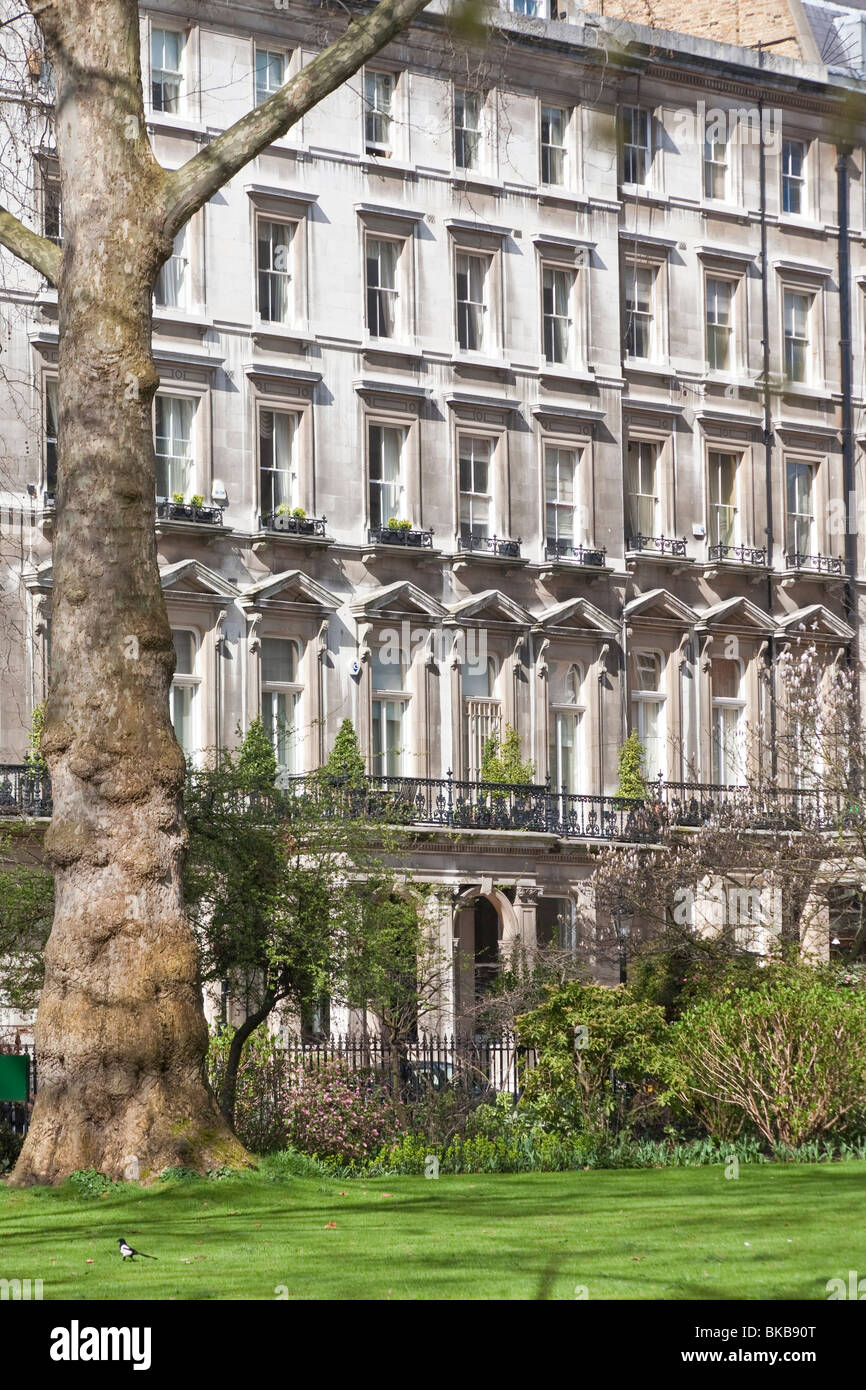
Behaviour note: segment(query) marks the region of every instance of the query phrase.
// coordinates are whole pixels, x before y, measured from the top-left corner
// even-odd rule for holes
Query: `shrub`
[[[371,1077],[349,1070],[337,1060],[310,1068],[300,1068],[286,1092],[285,1105],[287,1137],[290,1146],[321,1159],[331,1159],[346,1164],[366,1159],[397,1134],[397,1119],[389,1095],[378,1087]]]
[[[644,770],[644,749],[636,731],[632,730],[619,752],[617,797],[632,800],[644,800],[647,795],[647,786]]]
[[[0,1120],[0,1175],[12,1169],[17,1161],[23,1145],[23,1135],[16,1133],[7,1120]]]
[[[236,769],[243,787],[266,789],[273,787],[276,778],[277,768],[276,758],[272,742],[264,728],[261,717],[256,717],[251,722],[243,738],[237,757]]]
[[[866,996],[860,989],[838,988],[825,974],[810,967],[781,965],[768,968],[762,985],[700,1000],[672,1028],[668,1061],[670,1089],[687,1113],[695,1114],[713,1137],[725,1138],[734,1114],[770,1144],[795,1148],[827,1135],[862,1134],[866,1118]]]
[[[78,1196],[86,1198],[94,1198],[101,1197],[115,1188],[116,1185],[110,1177],[96,1169],[89,1168],[74,1171],[69,1176],[68,1183]]]
[[[480,773],[482,782],[496,783],[512,786],[523,786],[532,784],[535,774],[535,764],[531,759],[524,762],[521,757],[521,748],[519,732],[510,725],[506,725],[504,737],[501,741],[497,732],[491,735],[483,742]]]
[[[522,1096],[548,1125],[563,1131],[578,1129],[593,1133],[605,1133],[618,1106],[624,1082],[643,1088],[658,1071],[666,1028],[662,1009],[633,999],[626,990],[570,981],[558,988],[549,988],[547,1001],[517,1021],[522,1043],[537,1050],[537,1064],[528,1072]]]

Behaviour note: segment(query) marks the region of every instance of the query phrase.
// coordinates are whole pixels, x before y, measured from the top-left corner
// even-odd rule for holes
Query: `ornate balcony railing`
[[[663,535],[657,537],[640,534],[627,537],[627,552],[648,552],[664,556],[669,556],[677,558],[687,558],[686,539],[669,538]]]
[[[563,541],[548,539],[546,543],[546,558],[570,561],[583,566],[598,568],[604,567],[606,554],[606,547],[575,546]]]
[[[710,561],[726,562],[734,562],[745,565],[766,567],[768,563],[767,547],[754,547],[743,545],[729,545],[720,543],[708,546],[708,557]]]
[[[521,539],[506,539],[474,533],[460,535],[458,542],[458,550],[463,551],[486,553],[506,558],[519,558],[521,553]]]
[[[844,577],[847,573],[847,565],[844,557],[830,556],[819,554],[808,554],[801,552],[790,552],[785,554],[785,565],[788,570],[807,570],[826,575]]]
[[[178,503],[166,500],[159,500],[156,507],[157,519],[162,520],[186,522],[221,526],[223,522],[223,509],[215,506],[200,506],[189,503]]]
[[[450,772],[443,778],[367,777],[362,784],[310,774],[290,777],[282,788],[251,793],[226,789],[216,780],[213,793],[271,805],[276,815],[286,815],[300,798],[317,803],[325,816],[366,820],[371,824],[412,826],[456,830],[502,830],[547,833],[570,839],[651,843],[667,827],[697,827],[715,819],[763,830],[838,829],[845,824],[846,812],[840,795],[820,788],[763,790],[707,784],[661,781],[651,784],[645,799],[571,793],[547,783],[518,786],[455,779]],[[42,817],[51,815],[51,793],[47,775],[25,765],[0,765],[0,816]],[[199,788],[208,781],[209,773],[192,774]]]
[[[386,526],[370,527],[368,534],[370,543],[414,548],[431,549],[433,545],[433,530],[417,530],[406,527],[399,528]]]
[[[324,538],[326,534],[326,518],[300,517],[284,513],[273,512],[266,514],[262,514],[260,519],[262,529],[298,536]]]

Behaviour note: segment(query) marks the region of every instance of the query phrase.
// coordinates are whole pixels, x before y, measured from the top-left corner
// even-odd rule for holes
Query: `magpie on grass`
[[[137,1250],[130,1246],[128,1242],[123,1238],[118,1238],[119,1249],[123,1260],[132,1259],[136,1256],[144,1258],[156,1259],[157,1257],[151,1256]]]

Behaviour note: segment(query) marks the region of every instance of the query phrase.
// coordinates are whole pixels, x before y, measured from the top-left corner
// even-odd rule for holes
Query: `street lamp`
[[[632,927],[634,914],[628,907],[621,893],[617,899],[613,914],[614,926],[619,948],[619,977],[621,985],[627,983],[627,963],[626,950]]]

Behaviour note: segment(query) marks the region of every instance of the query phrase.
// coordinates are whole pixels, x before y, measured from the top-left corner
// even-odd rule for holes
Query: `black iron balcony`
[[[547,783],[517,786],[455,779],[450,772],[444,778],[367,777],[360,781],[325,777],[320,773],[288,777],[285,786],[255,790],[225,789],[225,782],[213,781],[213,794],[270,809],[275,815],[290,818],[299,799],[320,804],[324,815],[378,824],[475,830],[482,829],[544,833],[568,839],[653,843],[667,827],[696,827],[715,820],[757,830],[841,830],[852,815],[842,794],[816,789],[763,788],[658,781],[649,785],[645,798],[575,794]],[[33,765],[0,765],[0,817],[47,817],[52,813],[51,792],[48,774]],[[209,789],[211,773],[191,773],[191,782]]]
[[[471,532],[461,534],[458,540],[458,550],[463,551],[483,553],[505,558],[520,558],[521,552],[521,539],[506,539]]]
[[[640,534],[627,537],[627,552],[646,552],[661,556],[668,556],[676,558],[687,558],[686,539],[669,538],[663,535],[656,537]]]
[[[261,528],[294,536],[312,537],[323,539],[326,535],[326,518],[309,517],[286,512],[276,511],[260,515]]]
[[[433,530],[416,530],[408,526],[393,526],[389,524],[382,526],[370,527],[368,533],[370,543],[390,545],[421,549],[432,549],[433,543]]]
[[[575,546],[567,542],[548,538],[546,545],[546,558],[550,560],[560,559],[593,568],[603,568],[605,564],[606,547]]]
[[[207,506],[193,502],[181,503],[174,500],[166,500],[162,499],[157,501],[156,511],[157,519],[169,521],[221,526],[223,522],[223,509],[219,507]]]
[[[733,562],[745,565],[766,567],[768,563],[768,553],[766,547],[753,547],[742,545],[729,545],[720,543],[708,546],[708,557],[710,561],[727,562]]]
[[[830,556],[819,554],[808,554],[801,552],[791,552],[785,554],[785,567],[790,570],[805,570],[830,576],[846,577],[847,572],[847,565],[844,557]]]

